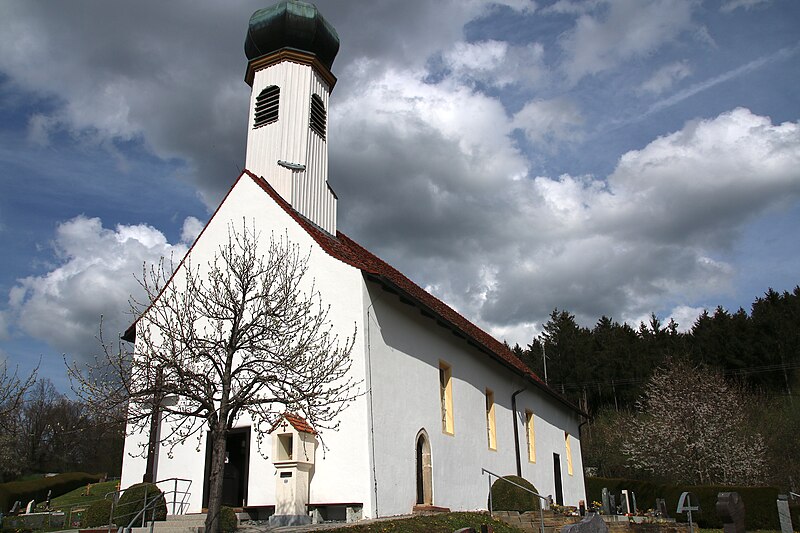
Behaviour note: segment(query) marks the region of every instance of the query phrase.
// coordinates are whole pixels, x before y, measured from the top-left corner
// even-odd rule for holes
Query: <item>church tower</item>
[[[314,5],[299,1],[283,1],[257,11],[250,18],[245,46],[248,65],[245,80],[252,89],[250,101],[246,161],[246,168],[265,179],[294,209],[316,225],[332,235],[336,234],[336,195],[327,183],[328,169],[328,98],[337,80],[330,71],[339,47],[339,39],[335,30],[322,16]]]

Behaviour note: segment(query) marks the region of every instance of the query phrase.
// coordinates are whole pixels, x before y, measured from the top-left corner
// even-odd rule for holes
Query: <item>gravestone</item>
[[[588,513],[580,522],[566,525],[561,528],[560,533],[608,533],[608,527],[602,517],[597,513]]]
[[[782,533],[793,533],[793,527],[789,508],[788,495],[778,495],[777,506]]]
[[[622,514],[625,515],[631,514],[631,509],[629,495],[627,490],[621,490],[620,502],[622,509]]]
[[[687,513],[687,517],[690,533],[694,533],[694,525],[692,516],[692,512],[700,512],[699,499],[693,493],[686,491],[680,495],[676,511],[677,514]]]
[[[21,505],[21,501],[17,500],[12,507],[10,511],[10,514],[18,514],[20,511]]]
[[[667,508],[665,498],[656,498],[656,514],[661,517],[668,518],[669,516]]]
[[[25,514],[29,514],[33,512],[34,507],[35,503],[35,500],[31,500],[28,504],[26,508]]]
[[[631,490],[629,494],[630,496],[630,501],[632,509],[631,513],[635,515],[638,514],[638,509],[636,501],[635,493]]]
[[[724,533],[745,533],[745,509],[744,504],[737,492],[719,492],[716,504],[716,511],[723,523],[723,529]]]
[[[611,510],[613,512],[609,513],[614,515],[618,514],[617,509],[616,502],[616,498],[614,494],[609,494],[609,499]]]
[[[608,515],[613,514],[609,496],[609,492],[607,488],[603,487],[601,494],[602,508],[603,514]]]

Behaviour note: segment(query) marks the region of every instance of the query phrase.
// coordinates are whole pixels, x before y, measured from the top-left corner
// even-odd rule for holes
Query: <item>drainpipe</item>
[[[518,477],[522,477],[521,468],[520,452],[518,432],[518,427],[516,403],[516,396],[527,389],[523,388],[518,390],[511,395],[511,401],[513,421],[514,437],[516,460],[516,471]]]

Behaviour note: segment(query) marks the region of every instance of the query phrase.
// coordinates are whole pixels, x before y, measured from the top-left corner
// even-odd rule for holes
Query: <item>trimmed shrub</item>
[[[695,486],[660,484],[635,480],[585,477],[587,501],[601,501],[601,491],[604,486],[611,492],[618,495],[623,489],[631,490],[635,493],[638,509],[643,510],[655,507],[655,498],[664,498],[670,515],[683,522],[687,520],[686,513],[680,514],[675,513],[681,493],[687,491],[696,495],[700,501],[701,513],[693,513],[693,519],[701,528],[721,529],[723,524],[716,512],[717,496],[719,492],[737,492],[745,505],[745,530],[780,530],[776,501],[780,490],[774,487],[723,486],[719,485]]]
[[[165,521],[167,513],[166,502],[162,492],[156,485],[149,483],[140,483],[131,486],[124,491],[120,497],[115,507],[114,514],[114,523],[121,527],[127,527],[130,523],[142,509],[144,505],[146,496],[149,509],[146,513],[145,522],[152,521]],[[155,505],[151,505],[154,500],[158,500]],[[138,517],[137,522],[142,519],[142,515]]]
[[[15,501],[19,500],[25,505],[31,500],[41,502],[46,500],[48,491],[52,491],[51,497],[55,498],[89,483],[94,483],[100,480],[101,475],[76,472],[56,475],[52,477],[47,477],[24,481],[17,481],[0,484],[0,512],[7,513],[13,505]]]
[[[531,483],[523,478],[511,475],[513,476],[505,476],[501,479],[497,479],[492,485],[491,490],[492,506],[493,510],[504,511],[516,511],[520,512],[531,511],[538,511],[540,507],[540,502],[538,497],[503,480],[507,480],[527,488],[537,493],[539,492]]]
[[[219,521],[219,527],[220,533],[231,533],[238,528],[238,520],[234,510],[230,507],[222,506],[220,510]]]
[[[88,507],[83,516],[82,527],[86,528],[90,528],[108,525],[111,517],[112,504],[111,500],[102,499],[94,502]]]

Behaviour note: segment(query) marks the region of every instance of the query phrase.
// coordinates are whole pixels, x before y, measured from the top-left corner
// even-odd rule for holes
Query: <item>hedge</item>
[[[94,501],[86,510],[82,518],[81,524],[83,528],[94,528],[102,526],[110,525],[112,508],[113,504],[111,500],[102,499]]]
[[[127,527],[132,520],[140,513],[146,499],[150,507],[143,517],[143,522],[152,521],[165,521],[167,513],[166,502],[162,492],[155,484],[147,483],[138,483],[127,488],[122,494],[116,504],[113,518],[114,523],[122,527]],[[158,500],[154,505],[150,505],[156,500]]]
[[[676,514],[677,504],[682,492],[687,491],[696,495],[699,499],[701,512],[691,515],[701,528],[716,529],[722,528],[723,524],[716,512],[717,495],[721,492],[737,492],[745,505],[745,530],[780,530],[776,501],[779,493],[786,492],[774,487],[722,486],[718,485],[693,486],[660,484],[645,481],[609,478],[600,478],[586,477],[586,493],[588,501],[602,501],[602,488],[607,488],[613,494],[619,495],[623,489],[630,490],[635,493],[638,510],[655,509],[655,498],[664,498],[669,515],[685,522],[687,518],[686,513]],[[793,525],[796,529],[800,523],[800,505],[791,505]]]
[[[495,480],[491,487],[491,494],[493,510],[504,511],[516,511],[520,512],[533,511],[538,511],[540,507],[539,498],[529,492],[523,490],[512,484],[505,481],[507,480],[527,488],[532,491],[538,493],[538,491],[530,482],[523,478],[511,475]]]
[[[31,500],[42,502],[46,500],[48,491],[52,491],[51,497],[55,498],[89,483],[98,482],[102,476],[98,474],[92,474],[80,472],[76,472],[24,481],[17,481],[0,484],[0,512],[7,513],[18,499],[24,506]]]

